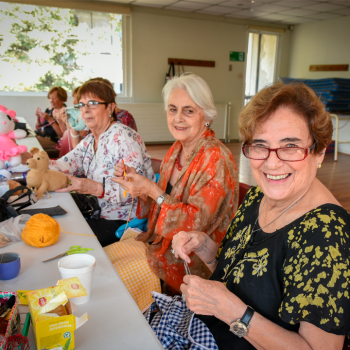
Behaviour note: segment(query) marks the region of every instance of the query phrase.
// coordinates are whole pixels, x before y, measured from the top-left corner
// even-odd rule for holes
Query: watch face
[[[157,199],[157,204],[160,205],[163,203],[164,199],[164,197],[163,196],[159,196]]]
[[[232,332],[239,337],[244,337],[248,332],[248,327],[244,324],[239,321],[235,321],[237,322],[233,322],[230,327],[230,331]]]

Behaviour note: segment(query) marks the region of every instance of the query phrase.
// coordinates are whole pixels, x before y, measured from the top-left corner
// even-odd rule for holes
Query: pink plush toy
[[[8,161],[9,165],[13,167],[21,164],[21,153],[27,152],[27,147],[23,145],[18,146],[12,139],[20,139],[26,137],[26,132],[23,130],[15,130],[16,112],[12,110],[7,110],[4,106],[0,105],[0,169],[7,167],[5,161]]]

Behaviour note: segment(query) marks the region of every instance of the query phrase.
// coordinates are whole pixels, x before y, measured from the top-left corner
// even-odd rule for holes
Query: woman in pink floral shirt
[[[85,123],[92,132],[81,141],[75,149],[56,161],[51,161],[50,168],[69,174],[70,186],[57,192],[68,192],[75,191],[79,193],[97,196],[101,211],[100,219],[89,218],[87,221],[103,247],[119,240],[115,235],[116,229],[123,224],[125,224],[131,208],[130,220],[136,216],[136,201],[131,209],[132,199],[130,195],[124,196],[124,191],[119,185],[112,181],[114,166],[122,160],[129,166],[135,168],[138,173],[152,180],[155,178],[150,159],[143,141],[137,132],[115,120],[112,113],[115,109],[114,92],[108,85],[97,81],[89,81],[82,85],[78,92],[78,99],[81,113]],[[86,178],[76,177],[84,174]]]

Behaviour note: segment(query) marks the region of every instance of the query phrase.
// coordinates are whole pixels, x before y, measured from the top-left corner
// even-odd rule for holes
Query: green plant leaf
[[[63,348],[63,350],[68,350],[71,342],[72,337],[70,337],[65,344]]]

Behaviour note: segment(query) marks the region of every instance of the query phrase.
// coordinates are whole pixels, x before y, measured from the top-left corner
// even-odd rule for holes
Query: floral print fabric
[[[149,197],[147,203],[139,199],[137,213],[138,218],[149,217],[147,232],[140,235],[137,239],[154,243],[147,248],[147,257],[151,267],[157,276],[166,282],[173,288],[179,291],[185,272],[183,261],[175,258],[171,252],[171,241],[174,235],[180,231],[189,231],[193,230],[206,232],[215,242],[220,243],[224,236],[227,228],[233,217],[237,207],[238,199],[238,193],[237,168],[231,152],[216,138],[213,130],[209,129],[202,136],[185,163],[177,181],[173,186],[170,195],[166,195],[165,200],[160,207]],[[163,161],[158,186],[165,191],[173,170],[176,158],[182,147],[180,142],[176,141],[170,149]],[[197,256],[193,254],[189,266],[192,274],[198,275],[204,278],[209,278],[211,272]]]
[[[50,165],[50,169],[57,170],[69,175],[79,176],[83,174],[88,178],[101,183],[105,177],[105,191],[104,198],[98,199],[101,209],[101,217],[110,220],[127,220],[132,200],[129,194],[125,197],[123,195],[124,190],[116,183],[110,180],[113,176],[114,166],[123,159],[125,164],[136,169],[138,173],[154,181],[155,177],[151,164],[150,157],[142,140],[139,134],[130,128],[118,122],[112,125],[109,129],[100,136],[96,153],[94,151],[94,138],[93,134],[89,134],[79,144],[75,149],[56,161],[51,161]],[[130,220],[135,217],[136,207],[136,202],[135,200],[130,217]]]
[[[123,124],[128,126],[137,132],[138,131],[137,128],[136,123],[132,115],[128,111],[124,110],[120,110],[116,112],[117,121],[122,123]]]
[[[259,204],[264,195],[258,186],[250,189],[229,228],[218,252],[219,263],[211,278],[224,283],[228,289],[265,317],[289,330],[298,331],[300,321],[306,321],[330,333],[346,336],[350,330],[350,297],[349,293],[350,275],[350,215],[340,206],[329,204],[319,206],[274,233],[255,232],[255,237],[250,236],[258,214]],[[216,329],[214,336],[220,348],[255,349],[252,345],[246,341],[230,335],[225,324],[221,325],[218,319],[207,317],[201,317],[211,329]],[[227,344],[220,344],[220,339],[227,339]]]

